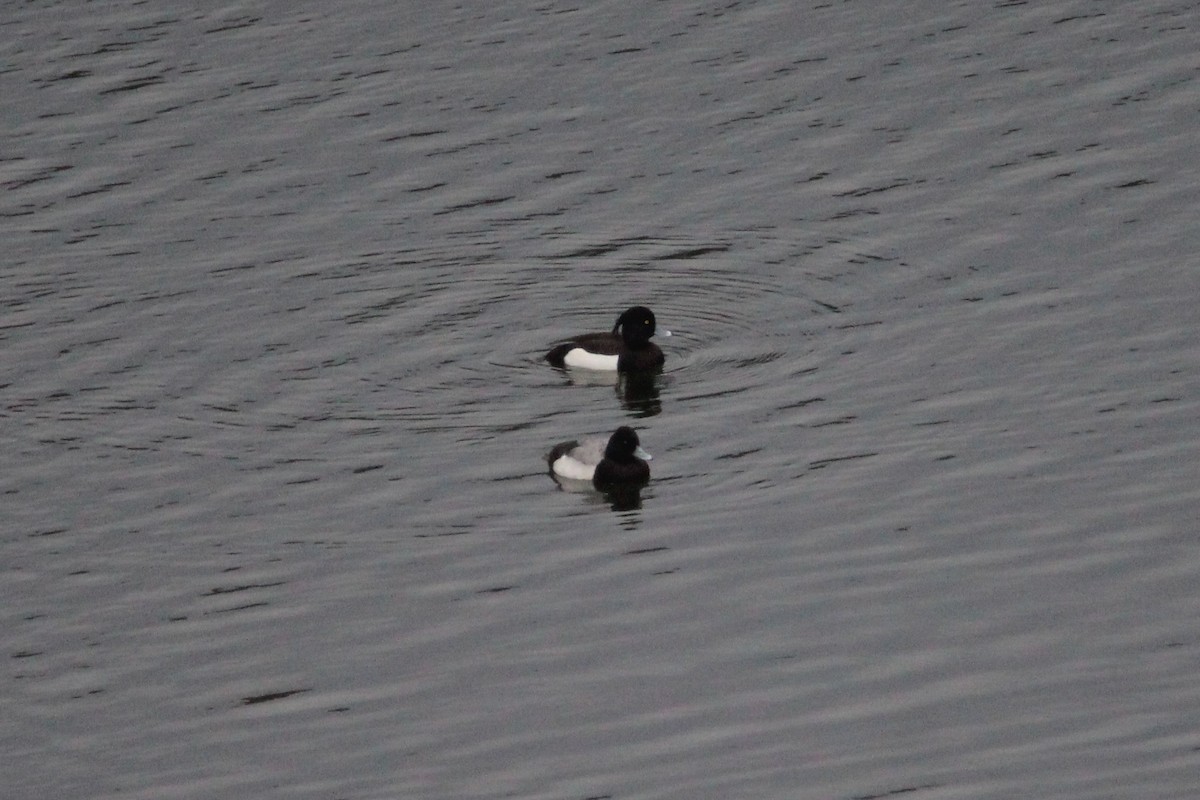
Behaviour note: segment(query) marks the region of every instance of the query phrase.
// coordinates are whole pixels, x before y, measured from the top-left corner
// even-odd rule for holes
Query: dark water
[[[1166,2],[924,3],[256,4],[8,3],[0,17],[2,312],[0,316],[0,624],[5,643],[0,773],[6,796],[26,798],[1182,798],[1200,786],[1200,604],[1197,271],[1199,4]],[[649,387],[571,378],[539,359],[562,334],[607,328],[633,302],[649,304],[668,329],[666,370]],[[633,508],[616,510],[599,494],[559,491],[540,459],[553,443],[630,423],[655,455],[652,481]]]

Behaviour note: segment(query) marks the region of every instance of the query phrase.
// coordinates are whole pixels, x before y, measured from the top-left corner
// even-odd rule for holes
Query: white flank
[[[553,471],[561,477],[579,480],[591,480],[595,472],[595,465],[584,464],[568,455],[562,455],[552,465]]]
[[[566,366],[601,371],[617,371],[618,355],[600,355],[591,353],[581,348],[574,348],[566,353],[564,361]]]

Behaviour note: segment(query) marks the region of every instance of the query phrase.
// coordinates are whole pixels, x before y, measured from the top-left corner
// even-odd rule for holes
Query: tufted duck
[[[652,310],[642,306],[635,306],[622,313],[610,333],[590,333],[576,336],[556,346],[546,354],[546,360],[556,367],[575,367],[594,370],[646,371],[660,368],[664,362],[664,355],[658,346],[649,341],[656,332],[656,321]],[[662,336],[671,336],[670,331],[663,330]]]

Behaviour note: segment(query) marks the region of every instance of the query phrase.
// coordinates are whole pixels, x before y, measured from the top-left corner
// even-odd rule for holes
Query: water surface
[[[0,624],[8,647],[0,770],[14,797],[561,798],[769,797],[1144,798],[1189,796],[1200,774],[1197,691],[1197,332],[1196,5],[1165,2],[858,5],[854,3],[461,4],[450,8],[205,3],[185,11],[134,4],[21,4],[3,15],[2,295],[0,393]],[[559,336],[607,328],[629,304],[649,304],[671,336],[664,373],[646,387],[564,374],[540,359]],[[554,442],[634,424],[656,460],[639,504],[616,510],[600,494],[559,491],[541,458]]]

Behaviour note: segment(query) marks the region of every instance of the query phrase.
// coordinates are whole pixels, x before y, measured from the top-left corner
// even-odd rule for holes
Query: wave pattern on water
[[[153,8],[142,4],[9,4],[0,51],[7,124],[0,162],[0,346],[0,621],[8,647],[0,768],[8,793],[24,797],[857,797],[1188,797],[1198,772],[1195,724],[1197,438],[1195,71],[1195,3],[800,4],[480,4]],[[651,305],[665,329],[666,369],[649,381],[563,374],[541,359],[554,340],[582,330],[604,330],[631,303]],[[556,487],[542,458],[552,443],[633,423],[654,455],[652,480],[632,504]]]

